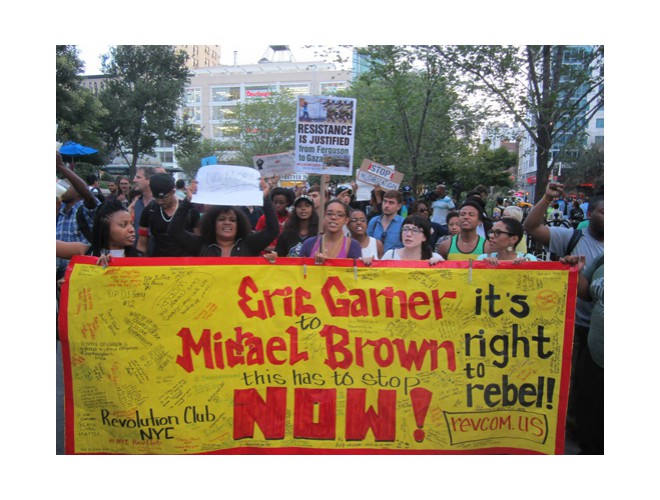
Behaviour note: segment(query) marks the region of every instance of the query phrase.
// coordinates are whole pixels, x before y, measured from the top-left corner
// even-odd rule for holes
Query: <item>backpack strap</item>
[[[572,252],[575,248],[583,234],[582,230],[574,229],[573,235],[572,236],[569,242],[564,255],[567,256],[572,254]]]
[[[83,213],[83,206],[80,206],[76,213],[76,219],[78,227],[81,232],[88,242],[91,244],[92,240],[92,235],[91,230]]]

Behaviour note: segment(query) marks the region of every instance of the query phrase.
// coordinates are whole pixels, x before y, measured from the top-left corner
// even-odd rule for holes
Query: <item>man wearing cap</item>
[[[171,175],[164,173],[155,173],[149,179],[149,188],[153,199],[144,209],[141,214],[139,224],[137,250],[144,255],[152,257],[162,257],[169,256],[176,257],[189,255],[175,241],[168,233],[168,226],[178,206],[179,202],[175,194],[175,184]],[[186,229],[192,232],[199,218],[199,213],[192,210]]]

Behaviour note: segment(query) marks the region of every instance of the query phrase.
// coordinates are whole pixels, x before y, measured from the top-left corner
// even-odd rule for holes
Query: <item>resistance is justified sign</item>
[[[446,262],[434,267],[419,263],[379,262],[370,267],[354,266],[352,261],[338,260],[331,265],[315,266],[310,259],[279,259],[275,265],[256,258],[117,259],[105,270],[88,257],[74,257],[62,293],[60,325],[65,367],[66,453],[155,454],[256,453],[562,453],[575,302],[576,272],[558,263],[532,263],[491,267],[484,263]]]

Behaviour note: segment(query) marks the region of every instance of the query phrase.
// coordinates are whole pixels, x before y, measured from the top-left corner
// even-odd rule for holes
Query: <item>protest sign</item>
[[[424,262],[380,261],[367,268],[342,258],[317,267],[311,259],[279,259],[274,266],[258,258],[114,259],[109,267],[96,266],[96,258],[76,256],[70,265],[62,292],[60,326],[64,362],[67,453],[152,454],[285,453],[406,453],[467,454],[490,453],[559,454],[563,452],[577,273],[563,264],[545,262],[491,266],[485,263],[444,262],[433,267]]]
[[[356,178],[361,181],[372,185],[379,186],[386,190],[398,189],[400,184],[403,180],[404,174],[396,171],[393,166],[384,166],[370,160],[364,159],[359,170],[357,172]]]
[[[197,192],[192,198],[193,203],[216,205],[263,206],[263,194],[260,188],[260,175],[254,168],[240,166],[211,164],[202,166],[198,171],[196,176],[197,186]]]
[[[281,175],[295,173],[295,164],[293,154],[293,152],[289,152],[285,153],[264,155],[258,155],[253,157],[255,167],[262,177],[271,177],[277,175]]]
[[[289,175],[283,175],[279,177],[278,185],[282,187],[302,187],[307,185],[308,178],[308,174],[291,174]]]
[[[305,96],[298,98],[295,147],[294,154],[297,172],[350,176],[353,168],[353,159],[356,99],[350,98],[328,97],[319,96]]]

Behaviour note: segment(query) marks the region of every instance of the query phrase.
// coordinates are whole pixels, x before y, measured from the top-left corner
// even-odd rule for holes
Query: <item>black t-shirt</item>
[[[153,257],[169,257],[190,256],[168,233],[168,227],[172,216],[168,216],[154,200],[149,203],[142,212],[140,218],[140,227],[149,227],[150,235],[148,249],[148,256]],[[193,231],[200,217],[199,212],[193,209],[189,212],[188,219],[186,223],[186,230]]]

